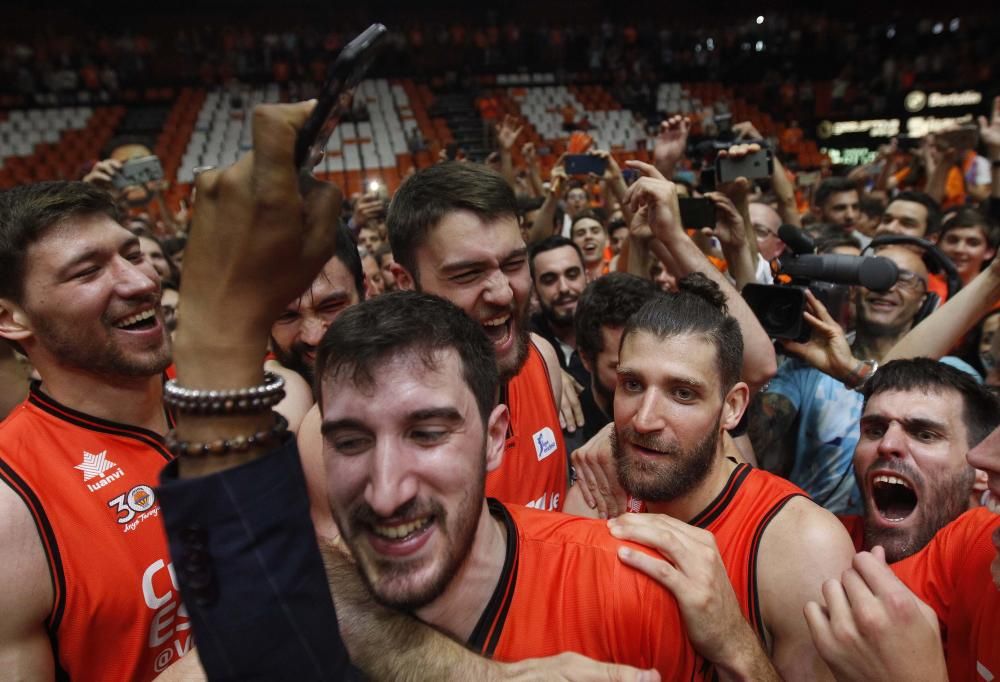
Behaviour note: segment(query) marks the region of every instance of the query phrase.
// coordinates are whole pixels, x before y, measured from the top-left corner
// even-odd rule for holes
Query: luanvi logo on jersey
[[[556,451],[557,447],[555,436],[551,428],[545,427],[534,434],[532,438],[538,460],[540,462]]]
[[[106,450],[94,455],[84,450],[82,463],[73,467],[83,472],[83,479],[85,483],[95,478],[100,478],[96,483],[87,483],[87,489],[94,493],[125,474],[113,461],[107,459]],[[114,467],[115,471],[105,476],[106,472]]]

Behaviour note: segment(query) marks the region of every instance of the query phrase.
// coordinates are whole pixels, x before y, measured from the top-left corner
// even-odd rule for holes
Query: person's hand
[[[620,168],[613,156],[608,150],[595,150],[590,152],[591,155],[606,159],[606,166],[605,171],[601,179],[608,183],[620,181],[624,185],[624,178]]]
[[[579,654],[570,652],[544,658],[526,659],[518,662],[501,664],[502,672],[499,679],[520,682],[659,682],[661,678],[657,670],[642,670],[628,666],[595,661]]]
[[[113,189],[112,179],[114,175],[120,171],[122,167],[122,162],[110,158],[98,162],[92,168],[83,178],[83,182],[94,184],[108,190]]]
[[[827,580],[822,589],[826,607],[814,602],[808,602],[804,609],[806,620],[818,652],[840,681],[901,680],[948,680],[937,617],[932,609],[918,599],[894,574],[886,563],[882,547],[875,547],[872,552],[861,552],[856,555],[851,569],[845,571],[841,580]]]
[[[577,486],[579,486],[584,500],[589,507],[597,510],[600,518],[612,518],[624,513],[627,507],[628,497],[619,482],[616,468],[611,449],[611,435],[614,429],[614,423],[609,423],[582,446],[571,453],[571,463],[577,474]]]
[[[802,317],[813,330],[810,339],[803,343],[787,340],[780,341],[782,347],[786,352],[807,362],[812,366],[829,375],[840,380],[846,379],[858,363],[853,356],[844,331],[810,290],[805,289],[806,309]]]
[[[720,192],[709,192],[704,197],[711,199],[716,209],[716,224],[714,228],[708,227],[702,229],[703,234],[715,236],[725,246],[731,248],[741,248],[746,242],[746,227],[742,216],[733,202],[725,195]]]
[[[634,214],[630,229],[633,236],[641,239],[654,236],[667,245],[678,239],[687,238],[679,219],[679,207],[675,185],[664,177],[654,166],[639,161],[629,160],[626,165],[639,171],[641,175],[627,190],[622,203],[628,206]]]
[[[737,140],[753,140],[760,141],[764,139],[764,136],[759,132],[751,121],[744,121],[736,123],[732,126],[732,130],[735,134]]]
[[[659,135],[655,138],[653,154],[654,165],[663,172],[672,172],[676,165],[685,155],[688,136],[691,126],[690,120],[687,116],[675,115],[660,123]]]
[[[989,122],[984,115],[978,118],[981,139],[988,151],[989,158],[992,160],[1000,160],[1000,96],[996,96],[993,101],[992,114]]]
[[[180,384],[194,388],[216,376],[217,388],[223,388],[228,377],[218,376],[230,370],[244,372],[232,387],[252,385],[246,373],[254,369],[258,384],[269,330],[289,302],[304,291],[333,251],[335,232],[329,228],[340,220],[341,192],[336,186],[299,176],[294,160],[295,137],[314,106],[314,102],[287,105],[259,105],[253,111],[253,150],[227,169],[207,171],[197,176],[197,204],[191,234],[185,251],[183,283],[180,296],[185,310],[177,329],[176,355]],[[192,369],[197,378],[190,381],[183,375]]]
[[[379,217],[383,209],[383,204],[381,199],[375,194],[364,194],[354,202],[353,212],[351,222],[356,228],[367,224],[369,220],[376,219]]]
[[[521,148],[521,153],[525,163],[530,166],[535,164],[537,160],[536,152],[534,143],[529,141],[524,143]]]
[[[565,188],[569,180],[563,164],[565,155],[563,155],[553,167],[550,176],[550,190],[553,195],[557,197],[562,197]]]
[[[579,399],[579,395],[584,388],[565,369],[561,369],[562,375],[562,392],[560,410],[560,426],[568,432],[573,433],[585,424],[582,408]]]
[[[512,149],[518,137],[522,131],[523,126],[519,125],[514,117],[508,114],[504,116],[503,122],[496,126],[496,131],[498,142],[503,150],[508,151]]]
[[[712,533],[662,514],[625,514],[607,522],[611,533],[616,538],[638,543],[654,549],[662,555],[662,559],[622,546],[618,553],[621,561],[653,578],[673,594],[678,604],[692,644],[699,654],[716,665],[729,670],[742,669],[749,658],[748,651],[753,652],[760,661],[764,655],[740,607]]]

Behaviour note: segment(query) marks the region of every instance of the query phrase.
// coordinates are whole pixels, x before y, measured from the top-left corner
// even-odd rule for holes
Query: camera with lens
[[[778,260],[777,279],[787,281],[776,285],[747,284],[743,290],[743,296],[770,337],[801,342],[808,341],[812,329],[802,316],[806,309],[805,290],[809,289],[824,305],[835,319],[842,322],[849,303],[850,286],[859,285],[874,291],[887,291],[898,281],[899,269],[891,259],[875,256],[855,256],[840,254],[815,254],[812,239],[796,227],[782,224],[777,234],[789,248]]]

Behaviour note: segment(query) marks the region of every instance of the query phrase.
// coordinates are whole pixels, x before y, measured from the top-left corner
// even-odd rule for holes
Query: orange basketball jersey
[[[507,553],[503,571],[494,593],[471,636],[468,646],[478,653],[503,661],[514,661],[571,651],[602,661],[657,669],[664,680],[704,679],[711,672],[690,645],[677,604],[667,588],[621,562],[616,553],[623,544],[654,555],[650,549],[612,538],[604,521],[544,512],[489,500],[491,514],[503,521],[507,531]]]
[[[33,385],[28,398],[0,425],[0,478],[19,495],[33,515],[48,561],[54,596],[53,607],[45,624],[50,634],[59,678],[77,680],[150,680],[189,650],[193,642],[185,609],[181,603],[154,489],[163,466],[172,458],[159,435],[149,431],[92,417],[60,405]]]
[[[801,489],[784,479],[741,462],[736,466],[723,489],[705,509],[688,522],[692,525],[709,531],[714,535],[725,567],[744,614],[762,642],[766,642],[766,630],[760,606],[757,585],[757,562],[761,539],[768,525],[791,498],[806,495]],[[634,506],[631,499],[629,511],[646,511],[644,504]]]
[[[499,469],[489,473],[486,482],[486,495],[508,503],[518,504],[545,510],[559,510],[564,500],[567,486],[568,470],[566,453],[545,361],[533,343],[529,343],[527,361],[519,373],[509,381],[502,397],[510,411],[510,425],[503,460]]]
[[[890,566],[899,578],[920,598],[935,610],[941,623],[950,681],[977,681],[1000,679],[1000,590],[992,580],[990,568],[998,553],[992,539],[993,534],[1000,531],[1000,517],[984,508],[978,508],[965,513],[939,531],[922,551]]]

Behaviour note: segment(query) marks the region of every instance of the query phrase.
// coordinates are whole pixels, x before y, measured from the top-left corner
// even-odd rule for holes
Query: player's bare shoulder
[[[804,605],[809,601],[822,601],[822,585],[828,579],[840,577],[850,566],[855,551],[847,531],[834,515],[802,495],[790,499],[769,524],[762,536],[757,566],[759,595],[764,620],[771,639],[772,657],[776,667],[786,679],[832,679],[829,672],[816,653],[803,614]]]
[[[3,549],[0,561],[0,582],[4,589],[0,590],[0,666],[5,679],[20,679],[45,680],[54,678],[54,664],[51,647],[44,623],[52,608],[54,596],[50,574],[39,534],[29,509],[19,495],[6,483],[0,481],[0,545]]]

